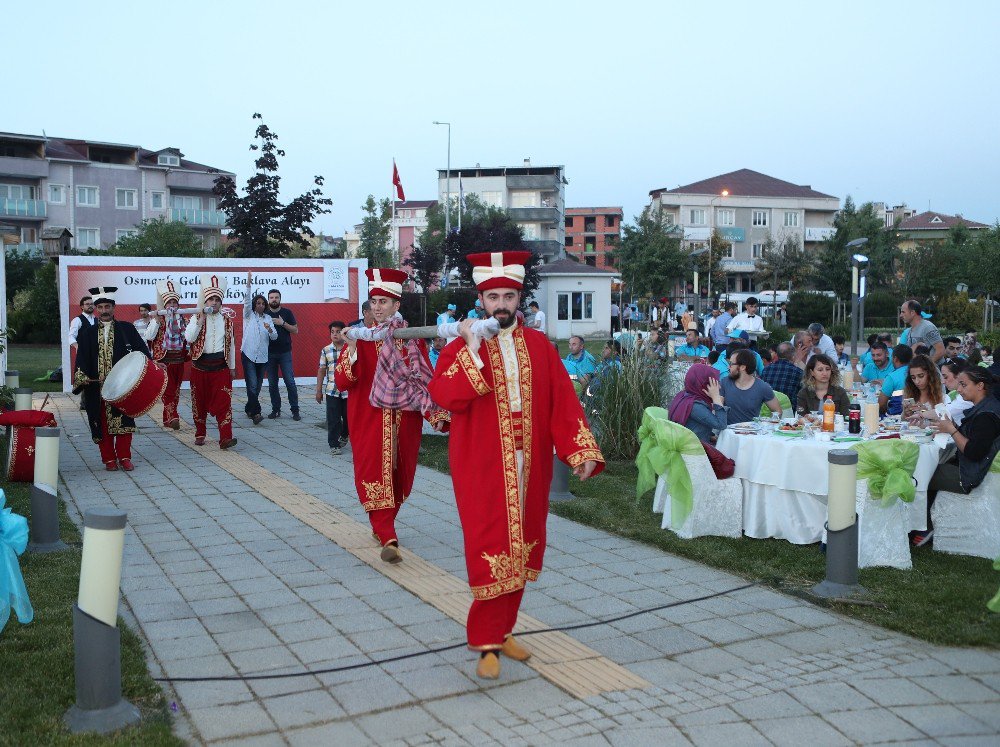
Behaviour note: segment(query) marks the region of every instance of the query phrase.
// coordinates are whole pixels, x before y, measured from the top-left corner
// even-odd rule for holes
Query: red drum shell
[[[101,396],[110,404],[130,417],[137,418],[149,412],[161,398],[167,384],[166,368],[156,363],[142,353],[137,351],[126,355],[113,366],[102,387]]]

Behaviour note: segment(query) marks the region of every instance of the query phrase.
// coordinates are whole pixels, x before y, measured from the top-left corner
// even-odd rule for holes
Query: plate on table
[[[794,429],[780,427],[773,432],[774,434],[780,436],[787,438],[798,438],[803,436],[804,432],[802,428]]]
[[[834,436],[832,440],[839,443],[842,442],[851,442],[862,441],[863,437],[859,435],[851,434],[839,434]]]
[[[730,425],[728,428],[738,435],[755,435],[759,432],[759,428],[758,424],[750,421]]]

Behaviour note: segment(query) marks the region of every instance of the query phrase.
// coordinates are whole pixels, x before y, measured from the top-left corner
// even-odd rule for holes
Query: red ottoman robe
[[[549,493],[553,466],[553,445],[559,458],[573,468],[591,459],[598,462],[594,475],[603,470],[605,463],[565,368],[550,340],[539,332],[518,326],[511,333],[519,371],[522,406],[524,507],[519,497],[514,425],[498,336],[482,342],[477,353],[484,366],[480,371],[463,338],[452,341],[441,353],[429,388],[433,401],[452,412],[449,451],[449,461],[463,533],[469,581],[475,600],[489,600],[524,588],[526,580],[536,581],[542,569]]]
[[[399,507],[412,490],[421,438],[423,416],[420,412],[377,408],[370,404],[370,395],[382,341],[371,342],[359,340],[356,345],[357,359],[353,365],[349,362],[349,349],[346,344],[340,353],[335,369],[335,379],[338,390],[349,392],[347,403],[356,487],[361,504],[366,512]],[[427,418],[432,425],[447,418],[447,412],[437,410]],[[397,347],[405,354],[404,340],[393,340]],[[422,340],[418,343],[422,354],[427,359],[426,344]],[[394,431],[396,435],[394,453]]]

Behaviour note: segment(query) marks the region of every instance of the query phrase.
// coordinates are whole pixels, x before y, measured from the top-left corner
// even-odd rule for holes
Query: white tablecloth
[[[744,533],[753,538],[781,538],[796,544],[810,544],[820,541],[827,515],[828,467],[827,455],[830,449],[849,449],[854,442],[839,443],[771,435],[737,435],[729,429],[720,432],[717,448],[736,462],[735,477],[742,479],[743,489]],[[914,475],[917,481],[915,501],[908,506],[910,529],[926,530],[927,487],[936,468],[947,437],[938,437],[934,442],[920,445],[920,453]]]

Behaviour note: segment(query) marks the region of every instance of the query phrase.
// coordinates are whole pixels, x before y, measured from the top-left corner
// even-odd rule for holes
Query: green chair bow
[[[915,486],[912,478],[919,456],[919,448],[916,443],[894,439],[887,439],[854,444],[852,448],[859,454],[857,477],[868,480],[869,493],[874,499],[881,500],[882,507],[887,508],[898,498],[907,503],[913,502],[915,495]]]
[[[644,412],[638,434],[640,448],[636,461],[638,476],[636,488],[637,500],[655,487],[658,476],[664,475],[671,498],[671,518],[673,527],[678,528],[685,522],[693,507],[693,487],[690,475],[681,455],[704,455],[704,448],[695,434],[687,428],[669,420],[667,410],[660,407],[647,407]]]
[[[792,405],[789,397],[785,393],[775,390],[775,395],[783,411],[792,409]],[[760,417],[770,417],[771,412],[767,405],[763,404],[760,411]]]

